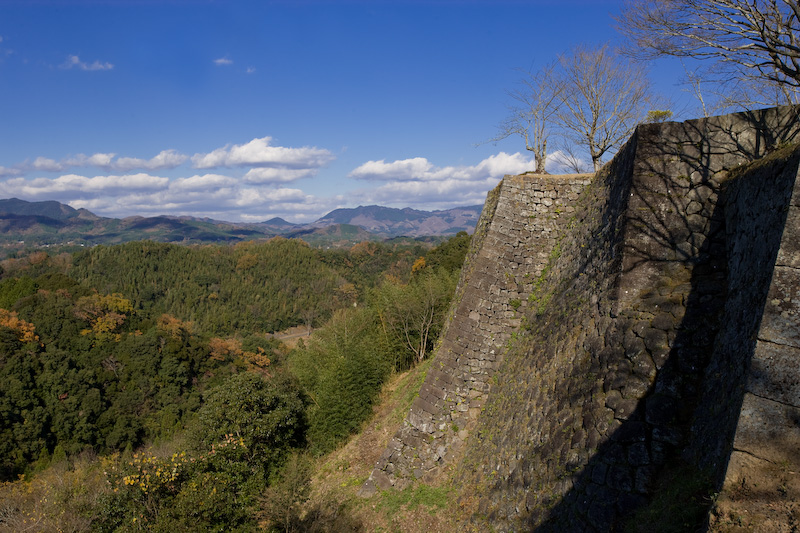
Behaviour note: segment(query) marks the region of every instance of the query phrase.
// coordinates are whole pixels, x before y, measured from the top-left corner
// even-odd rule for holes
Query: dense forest
[[[0,262],[0,513],[0,529],[19,530],[24,523],[36,530],[250,530],[259,522],[278,527],[278,518],[264,510],[263,495],[304,469],[304,458],[322,455],[336,448],[371,416],[373,402],[387,378],[424,360],[432,348],[444,321],[470,237],[463,232],[434,248],[364,242],[346,250],[322,251],[297,240],[277,239],[226,246],[183,246],[144,241],[51,256],[41,251]],[[59,517],[29,502],[38,475],[60,468],[92,486],[60,494]],[[271,334],[297,325],[315,329],[313,335],[290,350]]]

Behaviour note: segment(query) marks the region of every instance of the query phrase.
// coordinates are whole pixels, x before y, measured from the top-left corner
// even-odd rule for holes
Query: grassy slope
[[[363,482],[368,478],[374,465],[397,430],[402,426],[404,418],[417,394],[431,364],[429,360],[409,371],[395,376],[385,385],[373,417],[361,432],[350,439],[344,446],[319,460],[312,481],[312,494],[304,509],[306,520],[315,524],[314,531],[361,531],[419,533],[448,532],[458,530],[457,518],[461,515],[458,508],[456,491],[451,488],[446,478],[434,484],[418,484],[403,491],[386,491],[368,499],[359,498],[356,493]]]

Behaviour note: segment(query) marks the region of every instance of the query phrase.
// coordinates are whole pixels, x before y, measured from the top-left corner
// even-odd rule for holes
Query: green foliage
[[[364,243],[346,251],[314,251],[301,242],[282,239],[227,247],[184,247],[147,242],[84,250],[75,256],[50,257],[42,252],[3,262],[0,300],[8,305],[0,314],[0,481],[35,472],[50,463],[65,463],[86,452],[100,453],[108,480],[83,509],[94,530],[214,531],[252,530],[259,496],[267,492],[290,509],[290,523],[305,528],[308,518],[300,519],[297,505],[307,496],[308,462],[284,461],[302,448],[320,454],[337,446],[368,419],[380,388],[392,371],[415,363],[420,349],[429,352],[443,322],[468,237],[465,233],[443,244],[412,273],[412,265],[427,250],[421,245]],[[263,332],[299,323],[321,327],[308,342],[288,355],[277,352],[278,341],[267,339]],[[408,339],[392,332],[385,319],[389,312],[423,313],[426,321],[408,334],[416,343],[414,351],[407,347]],[[267,517],[269,505],[262,502],[266,518],[287,527],[286,515]],[[379,307],[373,297],[383,291],[395,293]]]
[[[334,289],[345,282],[339,275],[320,261],[316,253],[301,241],[276,238],[264,243],[247,242],[231,247],[188,247],[150,242],[137,242],[111,247],[99,246],[76,256],[71,276],[103,293],[120,293],[131,299],[136,309],[147,311],[150,316],[168,314],[183,321],[191,321],[202,331],[218,335],[229,335],[239,331],[275,331],[306,322],[303,312],[312,312],[312,323],[327,318],[336,302],[329,297]]]
[[[448,271],[443,268],[434,269],[426,268],[405,284],[389,277],[375,290],[371,293],[371,302],[377,314],[390,345],[402,347],[402,353],[397,362],[398,368],[407,368],[412,364],[422,361],[432,348],[444,324],[445,317],[457,283],[457,272]]]
[[[426,263],[430,268],[435,269],[440,267],[452,272],[460,270],[464,262],[465,257],[471,242],[471,236],[465,232],[461,231],[440,245],[428,252],[425,256]]]
[[[147,452],[133,454],[130,460],[116,456],[106,459],[105,472],[114,491],[105,498],[100,520],[102,530],[145,528],[157,531],[212,531],[253,530],[255,500],[266,489],[269,472],[280,466],[287,451],[302,444],[304,428],[304,406],[294,382],[284,378],[266,380],[254,373],[242,373],[231,376],[221,384],[208,391],[206,402],[196,415],[190,434],[191,450],[160,455]]]
[[[64,460],[53,463],[48,469],[38,472],[36,476],[24,478],[13,483],[0,483],[0,507],[2,507],[2,521],[0,521],[0,530],[12,532],[32,531],[41,532],[72,531],[89,531],[99,509],[98,503],[110,489],[106,482],[102,469],[95,458],[89,455],[83,455],[71,461]]]
[[[272,531],[283,531],[287,532],[299,529],[300,523],[301,506],[309,499],[311,491],[311,479],[313,464],[309,457],[295,453],[289,459],[278,477],[265,492],[261,500],[261,517],[267,521]]]
[[[118,295],[86,294],[78,289],[74,295],[62,287],[55,290],[42,290],[23,297],[13,304],[17,311],[0,321],[0,362],[0,479],[10,479],[29,469],[31,464],[59,447],[63,454],[75,455],[88,447],[102,453],[141,445],[146,440],[168,436],[181,427],[200,404],[199,392],[193,385],[226,373],[225,364],[209,359],[209,348],[201,338],[188,334],[172,336],[151,321],[144,332],[134,328],[144,325],[141,317],[125,315],[131,312],[130,302]],[[52,288],[69,284],[55,276],[48,279]]]
[[[36,284],[33,279],[27,276],[17,278],[12,278],[4,280],[0,283],[0,308],[9,309],[20,299],[35,293],[37,289]]]
[[[255,483],[265,483],[270,470],[279,464],[288,450],[299,445],[303,442],[306,425],[303,402],[300,390],[292,380],[282,377],[266,380],[256,374],[247,372],[234,375],[207,393],[204,404],[200,409],[192,426],[193,444],[198,451],[208,451],[216,455],[210,461],[214,469],[235,475],[256,476]],[[231,435],[242,441],[243,445],[232,453],[230,448],[225,453],[215,454],[215,445]]]
[[[673,117],[673,112],[669,110],[650,110],[647,115],[645,119],[645,123],[660,123],[668,121]]]
[[[158,521],[153,529],[167,533],[179,532],[206,531],[211,532],[250,531],[254,528],[253,520],[248,508],[243,507],[239,501],[234,481],[230,475],[223,472],[203,472],[185,483],[170,505],[165,506],[158,517]]]
[[[112,492],[105,495],[99,509],[96,525],[102,531],[140,529],[169,532],[180,531],[235,531],[240,526],[249,526],[245,530],[252,530],[252,517],[248,504],[253,496],[236,476],[227,471],[214,468],[219,455],[232,455],[245,447],[242,441],[228,434],[210,453],[190,455],[185,452],[174,452],[170,457],[138,452],[127,459],[116,455],[101,460]]]
[[[335,270],[354,285],[359,294],[364,294],[366,290],[379,284],[382,278],[387,275],[402,279],[408,279],[412,265],[416,259],[425,253],[425,248],[420,245],[407,245],[397,244],[392,246],[385,244],[373,242],[362,242],[353,246],[348,250],[317,251],[321,261]]]
[[[451,495],[452,489],[444,487],[432,487],[420,483],[414,486],[408,487],[400,491],[386,491],[382,493],[381,506],[389,516],[392,516],[402,509],[413,510],[421,505],[428,508],[431,513],[444,508],[448,505]]]
[[[372,312],[368,309],[346,309],[337,312],[328,324],[313,337],[306,348],[299,348],[290,355],[290,367],[312,399],[313,405],[310,410],[309,442],[314,453],[323,453],[331,450],[360,426],[372,412],[371,406],[385,379],[392,370],[392,361],[382,345],[378,325]]]

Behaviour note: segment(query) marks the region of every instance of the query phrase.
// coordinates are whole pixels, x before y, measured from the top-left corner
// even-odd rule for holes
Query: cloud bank
[[[296,169],[308,169],[321,167],[331,162],[335,158],[329,150],[313,147],[290,148],[270,145],[271,137],[256,138],[246,144],[226,146],[204,154],[198,153],[191,158],[194,168],[200,169],[222,167],[262,167]]]
[[[330,150],[313,146],[291,147],[273,145],[272,138],[267,136],[239,144],[229,144],[206,153],[197,153],[190,157],[173,149],[162,150],[152,158],[140,158],[100,152],[56,159],[40,156],[11,167],[0,167],[0,197],[17,197],[31,201],[56,200],[88,209],[101,216],[120,217],[134,215],[151,216],[164,214],[197,216],[233,221],[261,221],[277,216],[296,222],[310,222],[337,208],[372,204],[433,210],[483,203],[486,195],[506,174],[517,174],[533,169],[533,163],[525,154],[500,152],[472,165],[438,166],[424,157],[391,161],[371,160],[359,165],[348,173],[353,189],[326,196],[316,193],[327,178],[318,174],[336,158]]]
[[[502,152],[489,157],[474,165],[437,167],[426,159],[420,157],[390,162],[383,160],[366,162],[350,172],[349,177],[358,180],[383,183],[376,188],[364,191],[363,195],[369,202],[384,205],[402,207],[413,205],[426,205],[436,209],[445,209],[458,206],[480,204],[484,202],[487,191],[493,188],[506,174],[518,174],[532,169],[531,160],[520,153],[510,154]]]

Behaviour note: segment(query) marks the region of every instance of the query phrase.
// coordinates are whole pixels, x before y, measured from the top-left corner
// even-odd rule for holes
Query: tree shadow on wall
[[[733,184],[721,189],[722,172],[758,157],[797,136],[796,114],[776,115],[761,111],[703,120],[639,127],[634,173],[625,216],[622,267],[614,306],[615,325],[610,335],[599,341],[603,349],[591,354],[608,372],[603,376],[607,407],[614,411],[615,426],[581,470],[572,477],[572,487],[545,515],[534,513],[524,519],[534,531],[703,531],[713,491],[718,490],[725,472],[745,387],[745,380],[783,229],[758,234],[758,242],[746,242],[735,214],[725,212],[734,200],[741,207],[758,198],[738,198]],[[788,205],[796,171],[776,175],[771,206],[782,201]],[[763,218],[754,225],[765,228],[783,228],[787,210],[778,208],[744,213]],[[633,394],[627,384],[645,377],[652,382],[643,394]],[[740,312],[742,303],[754,312]],[[581,398],[571,398],[569,403],[578,404]],[[747,264],[728,264],[730,259]],[[612,396],[625,401],[610,402]]]

